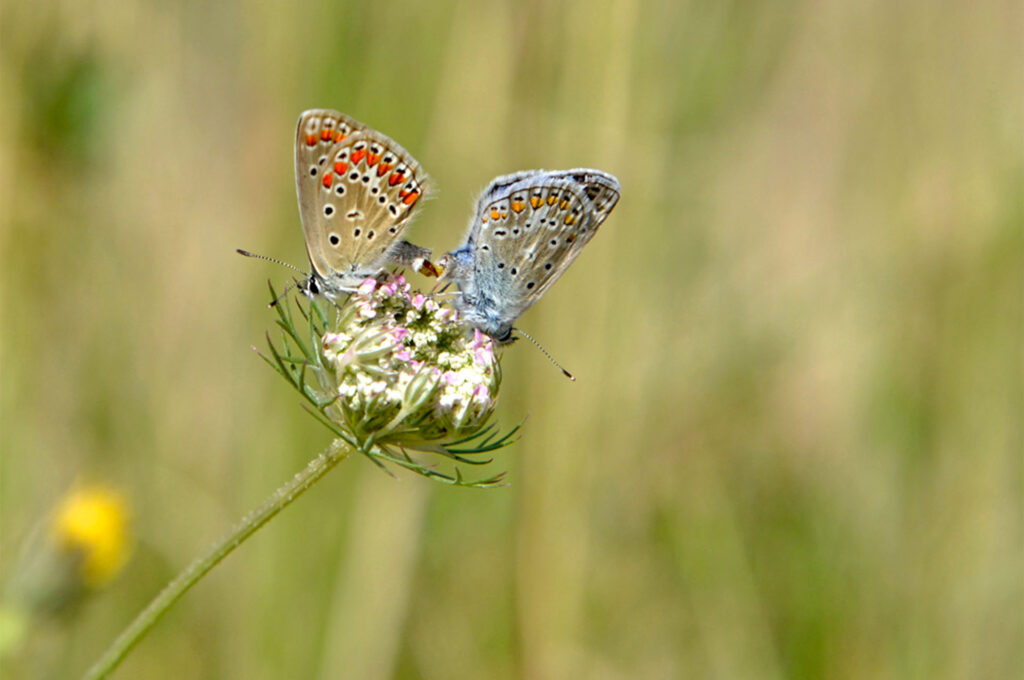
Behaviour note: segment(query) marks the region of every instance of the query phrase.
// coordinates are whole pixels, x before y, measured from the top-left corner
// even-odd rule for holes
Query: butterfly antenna
[[[528,334],[518,328],[513,328],[517,333],[525,337],[533,343],[551,362],[555,366],[570,380],[575,382],[575,377],[557,362],[553,357],[538,341]]]
[[[293,270],[307,278],[310,276],[301,269],[290,264],[272,257],[253,253],[242,249],[237,249],[235,251],[244,256],[262,260],[277,264]],[[293,282],[286,286],[278,297],[268,304],[268,308],[273,308],[294,288],[301,285],[300,280],[293,280]]]
[[[280,265],[298,272],[304,276],[308,277],[308,273],[295,266],[275,258],[250,252],[242,249],[236,249],[236,252],[244,256],[274,263]]]

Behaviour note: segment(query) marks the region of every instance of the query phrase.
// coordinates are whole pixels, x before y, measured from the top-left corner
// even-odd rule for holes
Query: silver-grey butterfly
[[[312,271],[304,286],[305,292],[334,298],[349,292],[363,280],[390,265],[405,266],[436,276],[438,272],[429,261],[430,251],[399,239],[418,201],[426,190],[427,176],[415,159],[392,139],[339,112],[325,109],[315,109],[303,112],[298,121],[295,144],[295,172],[300,215]]]
[[[619,199],[620,185],[616,177],[596,169],[574,169],[559,171],[530,170],[496,178],[480,196],[465,244],[460,249],[446,254],[442,261],[443,276],[457,281],[461,294],[455,303],[465,321],[503,344],[513,342],[512,331],[515,320],[537,301],[571,264],[607,217]]]

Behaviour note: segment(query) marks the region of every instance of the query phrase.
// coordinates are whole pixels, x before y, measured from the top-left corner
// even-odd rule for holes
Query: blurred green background
[[[272,324],[265,281],[286,282],[288,271],[234,255],[240,246],[305,266],[292,174],[293,124],[303,108],[335,107],[385,132],[411,151],[432,176],[436,197],[422,206],[408,237],[442,252],[460,243],[476,193],[495,175],[526,168],[600,167],[622,179],[622,201],[585,254],[521,324],[579,377],[570,384],[525,342],[507,350],[500,420],[507,427],[528,416],[521,441],[498,458],[511,486],[491,491],[452,489],[407,476],[392,481],[364,459],[351,459],[233,555],[169,614],[118,671],[120,678],[1019,678],[1024,670],[1024,495],[1022,338],[1024,275],[1024,7],[1018,2],[466,2],[290,3],[14,0],[4,4],[0,26],[0,185],[2,189],[2,430],[0,567],[7,570],[31,527],[76,480],[118,483],[131,497],[138,548],[121,578],[70,614],[44,624],[10,667],[14,677],[75,677],[172,575],[326,445],[329,436],[300,409],[297,396],[250,351]]]

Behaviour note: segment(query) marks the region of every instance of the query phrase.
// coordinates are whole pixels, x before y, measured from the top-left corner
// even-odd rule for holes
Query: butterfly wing
[[[500,340],[508,338],[514,321],[543,295],[579,254],[617,203],[620,192],[619,181],[611,175],[592,168],[562,171],[528,171],[497,178],[480,196],[465,246],[449,256],[462,293],[460,306],[467,321]]]
[[[389,252],[400,244],[399,238],[426,188],[426,174],[410,154],[390,138],[337,111],[318,109],[304,112],[297,123],[295,162],[297,193],[307,250],[313,268],[329,292],[352,286],[367,276],[375,274],[388,261]]]

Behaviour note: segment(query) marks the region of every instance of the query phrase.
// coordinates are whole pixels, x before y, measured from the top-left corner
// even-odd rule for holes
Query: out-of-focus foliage
[[[1022,11],[1020,2],[455,2],[163,3],[141,0],[100,3],[12,0],[0,14],[0,279],[3,299],[0,463],[0,576],[6,575],[33,522],[77,479],[111,479],[129,491],[140,546],[122,576],[78,611],[36,635],[15,667],[74,677],[173,574],[326,444],[326,436],[250,350],[272,324],[264,279],[287,282],[289,271],[237,257],[240,246],[304,264],[290,149],[296,117],[306,107],[336,107],[392,136],[425,166],[438,190],[408,235],[442,252],[460,243],[475,193],[495,175],[526,168],[600,167],[621,178],[623,199],[581,258],[520,324],[579,377],[571,384],[524,342],[507,350],[499,418],[507,428],[528,414],[521,441],[503,455],[511,487],[487,492],[441,488],[407,475],[397,483],[363,459],[352,458],[235,554],[163,620],[120,669],[125,678],[782,678],[1002,678],[1024,672],[1024,537],[1021,362],[1024,274]]]

